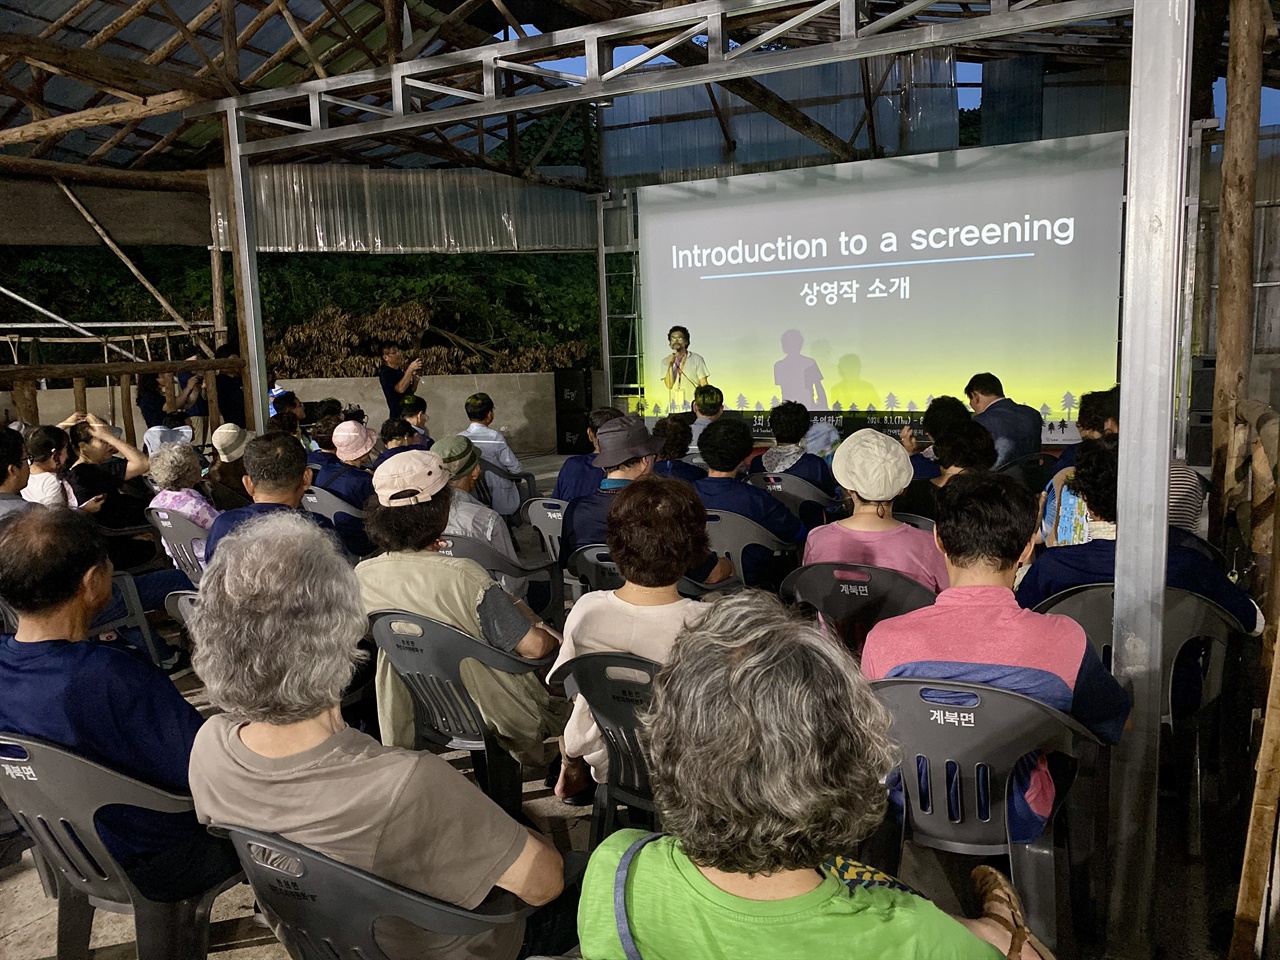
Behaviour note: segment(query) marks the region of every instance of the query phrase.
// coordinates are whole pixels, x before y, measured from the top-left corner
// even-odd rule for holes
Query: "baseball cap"
[[[373,486],[379,502],[383,507],[399,507],[427,502],[448,485],[451,478],[440,457],[433,451],[411,450],[388,459],[373,473]]]
[[[481,458],[479,451],[469,438],[461,435],[453,435],[437,441],[433,446],[431,451],[439,455],[444,467],[452,479],[470,474]]]
[[[893,499],[912,481],[913,472],[909,456],[897,440],[873,429],[864,429],[856,432],[843,441],[833,456],[832,469],[836,479],[844,489],[856,492],[863,500],[884,501]]]

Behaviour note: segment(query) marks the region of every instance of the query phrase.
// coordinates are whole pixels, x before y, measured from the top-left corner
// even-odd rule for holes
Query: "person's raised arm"
[[[527,839],[515,862],[495,881],[497,886],[512,893],[528,904],[541,906],[555,899],[563,889],[563,861],[560,855],[548,840],[539,834],[529,830]]]
[[[421,368],[422,364],[421,358],[417,358],[406,366],[404,374],[395,386],[395,391],[402,395],[407,393],[415,386],[418,379],[418,372]]]
[[[184,389],[176,396],[172,402],[166,402],[164,406],[165,412],[170,413],[182,412],[188,410],[199,399],[204,380],[198,375],[192,375],[188,380]]]
[[[125,480],[132,479],[146,474],[150,468],[149,457],[132,445],[115,437],[109,426],[91,413],[88,418],[93,435],[107,444],[126,461]]]

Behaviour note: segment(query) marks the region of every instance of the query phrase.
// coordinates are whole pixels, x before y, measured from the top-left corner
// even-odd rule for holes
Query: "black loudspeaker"
[[[585,410],[557,410],[556,416],[557,430],[557,453],[564,455],[592,454],[593,448],[587,433],[589,422],[589,412]]]
[[[1193,358],[1190,387],[1189,409],[1191,413],[1212,412],[1216,361],[1215,357],[1203,356]]]
[[[592,407],[591,375],[589,371],[578,369],[568,369],[554,371],[555,397],[555,406],[557,411],[589,411]]]

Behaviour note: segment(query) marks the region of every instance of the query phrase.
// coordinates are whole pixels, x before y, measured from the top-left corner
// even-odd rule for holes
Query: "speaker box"
[[[578,369],[554,371],[555,399],[557,411],[567,411],[571,410],[588,411],[592,408],[592,389],[590,371]]]
[[[1186,457],[1187,465],[1195,467],[1208,467],[1212,465],[1212,414],[1193,412],[1189,416]]]
[[[1189,405],[1188,409],[1192,412],[1212,412],[1216,361],[1215,357],[1203,356],[1192,358]]]
[[[593,449],[587,434],[589,422],[589,412],[585,410],[557,410],[556,416],[557,430],[557,453],[564,455],[591,454]]]

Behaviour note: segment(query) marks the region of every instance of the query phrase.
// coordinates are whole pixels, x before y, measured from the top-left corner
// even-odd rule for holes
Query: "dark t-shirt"
[[[138,393],[136,401],[147,427],[163,426],[165,398],[161,393]]]
[[[113,457],[100,464],[79,464],[71,468],[68,479],[78,502],[82,504],[95,496],[104,495],[105,499],[96,519],[103,526],[116,529],[147,524],[145,512],[151,497],[143,495],[143,487],[131,481],[126,481],[127,461],[117,457]]]
[[[384,363],[379,368],[378,375],[384,396],[388,405],[389,417],[393,419],[398,418],[401,413],[401,401],[406,396],[415,394],[412,389],[402,393],[395,388],[404,376],[404,370],[391,368]]]
[[[206,564],[212,561],[216,546],[222,538],[233,532],[235,528],[251,519],[273,511],[293,509],[286,505],[273,503],[253,503],[247,506],[221,513],[211,526],[205,545],[205,556]],[[296,511],[316,523],[323,529],[336,533],[333,524],[325,517],[299,509]]]
[[[233,423],[243,428],[246,428],[246,412],[243,385],[239,378],[219,373],[216,378],[216,386],[219,410],[219,414],[223,423]]]

